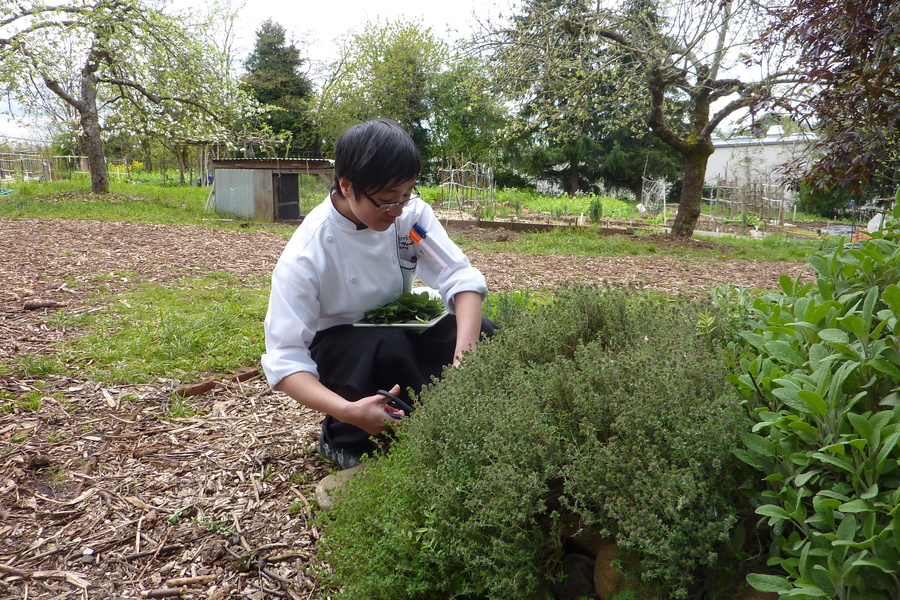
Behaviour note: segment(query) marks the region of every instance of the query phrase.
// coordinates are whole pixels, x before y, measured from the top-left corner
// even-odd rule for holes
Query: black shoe
[[[345,448],[336,448],[330,445],[325,441],[322,433],[320,433],[317,449],[318,453],[327,459],[336,463],[341,470],[352,468],[361,464],[361,454],[356,454]]]

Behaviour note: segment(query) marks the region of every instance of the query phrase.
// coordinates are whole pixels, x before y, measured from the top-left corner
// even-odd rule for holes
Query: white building
[[[781,126],[776,126],[769,129],[765,137],[743,136],[733,136],[726,139],[717,139],[713,141],[715,151],[708,161],[705,181],[708,186],[722,186],[743,187],[751,185],[760,185],[770,189],[783,187],[787,181],[782,166],[802,157],[816,138],[813,134],[803,133],[784,135]]]

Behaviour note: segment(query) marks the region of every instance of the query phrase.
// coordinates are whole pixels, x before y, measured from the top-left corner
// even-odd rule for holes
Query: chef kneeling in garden
[[[405,412],[388,404],[390,397],[377,393],[380,388],[409,401],[407,390],[418,391],[449,364],[458,364],[463,353],[474,349],[481,334],[492,335],[496,326],[482,315],[482,304],[487,292],[486,280],[448,236],[428,204],[419,198],[414,189],[422,163],[413,140],[398,124],[387,119],[376,119],[351,127],[340,136],[335,145],[334,184],[328,198],[309,213],[290,240],[275,267],[265,325],[266,350],[261,362],[270,385],[308,407],[326,414],[317,450],[344,469],[360,464],[360,457],[378,449],[373,438],[398,424]],[[400,299],[405,291],[409,291],[416,276],[438,292],[450,314],[422,332],[399,327],[354,327],[367,311]],[[442,253],[438,256],[415,242],[410,233],[415,224]]]

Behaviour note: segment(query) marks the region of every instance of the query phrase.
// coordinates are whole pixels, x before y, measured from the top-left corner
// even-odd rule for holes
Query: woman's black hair
[[[393,183],[405,181],[418,177],[421,169],[420,157],[414,142],[406,131],[395,121],[383,117],[361,123],[346,130],[340,135],[335,145],[334,172],[334,181],[333,190],[340,193],[338,181],[342,177],[351,183],[356,194],[366,193],[371,194],[379,192]]]

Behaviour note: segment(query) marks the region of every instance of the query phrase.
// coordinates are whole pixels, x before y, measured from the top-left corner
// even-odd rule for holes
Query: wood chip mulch
[[[313,484],[330,471],[328,465],[311,453],[318,436],[318,416],[270,390],[258,377],[245,383],[223,384],[193,402],[199,416],[178,418],[167,416],[172,384],[106,388],[89,382],[54,378],[40,387],[56,389],[58,397],[45,397],[39,414],[22,413],[0,421],[0,436],[8,445],[0,460],[0,572],[0,594],[33,598],[146,598],[163,589],[184,589],[183,597],[316,598],[319,591],[314,573],[317,532],[310,520],[314,506]],[[37,381],[17,381],[20,390],[35,389]]]
[[[146,280],[164,284],[185,275],[227,270],[240,281],[257,281],[269,274],[286,240],[272,233],[142,224],[0,218],[0,408],[0,504],[0,598],[59,599],[205,598],[316,599],[329,597],[316,572],[328,567],[317,559],[314,487],[333,467],[314,453],[322,415],[302,408],[281,393],[272,392],[260,376],[218,377],[190,401],[197,415],[179,415],[172,392],[194,382],[164,379],[147,384],[103,386],[79,374],[45,375],[4,368],[13,360],[56,353],[55,345],[76,334],[51,323],[54,311],[72,314],[96,309],[95,295],[111,298]],[[551,287],[564,283],[632,282],[663,291],[695,294],[722,283],[775,289],[780,274],[796,275],[801,265],[723,259],[685,260],[666,257],[554,257],[472,252],[472,262],[484,272],[493,291]],[[510,232],[467,232],[471,235],[494,235],[496,240],[510,239]],[[27,399],[40,401],[40,411],[27,410]]]

